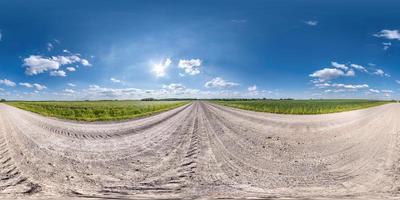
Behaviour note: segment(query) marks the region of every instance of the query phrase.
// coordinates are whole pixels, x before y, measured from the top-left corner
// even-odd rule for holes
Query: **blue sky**
[[[291,0],[247,1],[243,0],[193,1],[181,0],[161,1],[131,1],[127,0],[111,1],[94,0],[78,1],[52,1],[48,0],[26,1],[0,1],[0,97],[8,99],[43,100],[118,99],[138,99],[146,97],[166,98],[171,97],[197,97],[204,98],[227,97],[268,98],[343,98],[398,99],[400,90],[399,44],[400,40],[400,1],[362,1],[358,0],[340,1]]]

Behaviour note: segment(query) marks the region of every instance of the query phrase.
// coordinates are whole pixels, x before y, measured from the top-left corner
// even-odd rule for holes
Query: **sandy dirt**
[[[80,123],[47,118],[0,103],[0,199],[86,199],[193,198],[227,198],[294,199],[298,198],[319,199],[387,199],[400,197],[400,104],[391,104],[360,110],[340,113],[320,115],[283,115],[252,112],[215,105],[205,102],[194,103],[150,117],[136,120],[112,123]]]

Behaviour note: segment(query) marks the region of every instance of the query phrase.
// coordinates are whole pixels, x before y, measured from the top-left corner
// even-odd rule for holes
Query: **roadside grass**
[[[20,101],[8,102],[6,104],[19,108],[36,113],[46,116],[64,119],[82,121],[107,121],[124,120],[147,116],[173,109],[186,104],[190,101],[140,101],[128,100],[126,101],[63,101],[36,102]]]
[[[329,100],[216,100],[211,102],[226,106],[242,109],[263,112],[275,113],[284,114],[299,114],[303,115],[308,114],[322,114],[340,112],[360,109],[372,107],[382,105],[393,101],[379,101],[369,100],[347,99],[333,99]]]

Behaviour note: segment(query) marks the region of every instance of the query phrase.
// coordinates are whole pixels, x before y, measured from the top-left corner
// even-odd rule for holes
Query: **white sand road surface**
[[[0,199],[86,199],[191,198],[248,198],[273,199],[277,198],[290,199],[302,198],[313,199],[386,199],[400,197],[400,104],[393,103],[367,109],[340,113],[319,115],[283,115],[253,112],[229,108],[200,101],[150,117],[130,121],[110,123],[81,123],[47,118],[0,103]]]

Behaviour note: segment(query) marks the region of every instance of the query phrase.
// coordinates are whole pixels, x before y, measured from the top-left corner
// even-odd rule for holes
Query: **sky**
[[[202,1],[186,0],[119,0],[115,1],[101,0],[37,0],[33,1],[1,0],[0,6],[0,98],[11,100],[73,100],[167,98],[287,98],[306,99],[333,98],[400,99],[400,2],[394,0],[366,1],[356,0],[251,0],[206,0]]]

